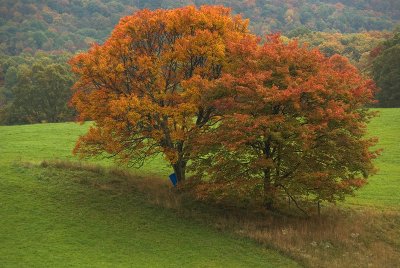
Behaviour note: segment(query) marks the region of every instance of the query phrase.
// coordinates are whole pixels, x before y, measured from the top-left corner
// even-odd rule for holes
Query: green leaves
[[[36,123],[44,121],[51,122],[57,122],[71,120],[74,114],[72,109],[68,108],[68,102],[71,96],[70,88],[74,80],[67,65],[44,55],[39,55],[35,57],[27,58],[22,63],[14,62],[8,67],[5,77],[5,96],[7,105],[2,108],[2,121],[7,124]],[[9,62],[15,58],[10,57]]]
[[[377,98],[379,101],[378,105],[382,107],[400,107],[400,30],[398,30],[394,33],[393,37],[384,42],[382,49],[378,55],[373,59],[372,64],[372,74],[378,86],[380,87],[381,91],[377,93]]]

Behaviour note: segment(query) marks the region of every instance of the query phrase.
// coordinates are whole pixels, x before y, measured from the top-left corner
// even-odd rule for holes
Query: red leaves
[[[275,194],[280,188],[285,193],[297,198],[312,196],[319,200],[334,201],[362,186],[366,181],[366,174],[372,174],[374,170],[371,160],[375,157],[377,152],[370,153],[369,148],[375,143],[371,140],[365,141],[362,137],[365,133],[365,125],[373,114],[361,108],[371,102],[375,88],[371,82],[363,78],[354,66],[346,59],[337,55],[327,59],[317,51],[298,46],[296,42],[284,44],[278,35],[267,36],[267,42],[263,46],[236,49],[239,56],[246,55],[246,59],[228,75],[223,76],[219,85],[228,93],[217,101],[217,106],[224,115],[218,127],[207,133],[211,138],[203,138],[200,143],[206,155],[214,155],[218,163],[207,162],[208,167],[198,168],[202,161],[195,161],[196,169],[218,179],[218,185],[225,181],[227,185],[239,179],[241,173],[256,188],[263,184],[267,189],[274,188]]]

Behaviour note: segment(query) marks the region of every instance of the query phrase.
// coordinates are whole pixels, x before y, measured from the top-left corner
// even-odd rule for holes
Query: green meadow
[[[133,188],[123,193],[92,186],[98,182],[114,180],[109,176],[81,170],[66,170],[49,167],[44,168],[34,164],[43,160],[56,159],[78,160],[70,155],[76,138],[88,128],[72,123],[0,127],[0,267],[223,267],[298,267],[295,262],[273,250],[260,247],[253,241],[234,237],[230,234],[217,231],[201,223],[180,217],[174,212],[152,205],[145,201],[145,197]],[[151,161],[141,170],[137,172],[148,176],[166,176],[171,172],[159,158]],[[111,166],[110,162],[98,160],[102,164]]]
[[[379,137],[379,144],[375,147],[383,149],[382,153],[376,161],[376,163],[378,170],[377,174],[369,178],[369,182],[366,186],[356,193],[356,197],[348,199],[347,203],[351,204],[364,205],[379,207],[386,207],[399,208],[400,204],[400,109],[396,108],[388,108],[384,109],[380,109],[379,117],[373,119],[369,126],[369,136]]]
[[[45,167],[38,165],[44,160],[62,160],[79,161],[70,154],[77,138],[86,131],[89,124],[61,123],[0,127],[0,267],[180,267],[295,267],[299,265],[287,256],[267,247],[263,247],[249,239],[240,238],[228,232],[221,232],[201,222],[181,216],[173,211],[152,204],[146,201],[144,194],[133,187],[126,187],[127,191],[116,191],[103,187],[93,187],[101,182],[124,183],[113,178],[110,174],[97,173],[76,169],[63,169],[52,167]],[[355,206],[397,209],[400,204],[400,109],[381,109],[379,118],[374,119],[369,126],[370,135],[379,137],[380,141],[378,147],[384,150],[380,158],[376,162],[380,172],[369,179],[369,184],[345,202],[346,206]],[[165,163],[161,156],[149,161],[140,169],[131,171],[145,180],[154,177],[167,177],[172,171]],[[96,159],[91,161],[103,166],[115,165],[109,160]]]

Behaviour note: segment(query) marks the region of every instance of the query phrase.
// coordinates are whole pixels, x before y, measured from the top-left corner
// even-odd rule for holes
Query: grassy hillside
[[[124,192],[111,191],[106,187],[99,187],[99,182],[123,183],[107,175],[101,175],[89,171],[48,168],[22,163],[28,161],[40,161],[44,159],[71,159],[71,149],[77,136],[85,131],[86,126],[81,126],[72,124],[50,124],[7,127],[0,127],[0,261],[0,267],[223,267],[297,267],[295,263],[274,251],[265,249],[246,239],[238,239],[224,233],[217,232],[202,224],[179,217],[171,211],[150,205],[136,189],[128,186]],[[142,171],[162,175],[168,174],[167,169],[159,168],[154,164],[150,164]]]
[[[148,202],[145,195],[135,187],[113,175],[77,169],[61,169],[54,167],[45,167],[27,163],[38,163],[43,160],[56,159],[78,160],[70,154],[77,136],[84,133],[88,125],[82,126],[72,123],[0,127],[0,263],[2,267],[53,267],[57,266],[88,267],[177,267],[290,267],[298,265],[275,251],[264,248],[246,239],[239,239],[227,233],[216,231],[197,221],[179,216],[171,210],[165,210]],[[379,265],[383,267],[393,267],[400,241],[394,227],[400,218],[368,212],[360,225],[353,213],[337,220],[328,218],[322,221],[310,222],[266,219],[254,226],[271,226],[262,230],[253,231],[253,225],[234,226],[238,234],[260,241],[270,241],[280,249],[317,266],[330,263],[339,267],[345,253],[352,248],[355,253],[347,256],[347,264],[354,262],[358,265]],[[379,146],[385,150],[377,163],[380,168],[379,173],[370,179],[368,185],[346,202],[351,205],[397,209],[400,202],[400,146],[398,134],[400,130],[400,109],[381,109],[381,116],[370,124],[370,135],[381,137]],[[165,177],[172,171],[160,157],[146,164],[137,174],[161,177]],[[98,159],[93,161],[109,166],[112,162]],[[372,222],[364,224],[370,217]]]

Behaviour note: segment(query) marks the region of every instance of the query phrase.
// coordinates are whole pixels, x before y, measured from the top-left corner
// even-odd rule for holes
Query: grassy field
[[[380,109],[380,116],[376,118],[370,123],[369,128],[370,135],[373,136],[379,137],[379,143],[377,147],[383,149],[382,155],[376,160],[376,163],[379,168],[378,174],[377,174],[369,179],[369,184],[358,192],[355,198],[349,198],[348,203],[352,204],[376,206],[379,207],[385,206],[400,207],[400,109],[394,109]]]
[[[102,267],[176,267],[294,267],[299,265],[268,247],[261,247],[245,237],[277,248],[310,266],[324,266],[343,267],[343,263],[352,266],[392,267],[400,248],[400,238],[397,230],[400,220],[399,214],[379,214],[374,211],[362,212],[362,216],[356,216],[351,212],[336,220],[332,218],[307,222],[270,218],[258,223],[244,221],[233,226],[225,219],[205,217],[204,221],[216,221],[220,229],[230,229],[234,232],[219,232],[198,220],[180,216],[172,210],[147,202],[143,192],[108,174],[76,169],[61,169],[53,166],[43,167],[26,163],[39,163],[43,160],[79,160],[70,155],[72,148],[77,137],[85,132],[88,125],[81,126],[73,123],[0,127],[0,267],[53,267],[57,266]],[[370,125],[370,135],[380,137],[379,147],[385,149],[377,162],[380,172],[369,179],[369,184],[346,202],[346,207],[399,210],[400,201],[400,109],[382,109],[380,117],[373,120]],[[161,158],[156,158],[140,169],[132,172],[137,175],[166,178],[172,171]],[[104,166],[112,166],[110,161],[94,160]],[[339,261],[346,257],[348,262]]]
[[[82,125],[75,123],[58,123],[54,124],[43,124],[12,126],[0,126],[0,136],[4,142],[0,145],[1,152],[0,163],[20,161],[40,162],[44,160],[56,159],[75,161],[80,160],[72,155],[72,150],[79,135],[83,135],[89,127],[88,123]],[[133,169],[132,172],[148,176],[167,177],[172,171],[160,156],[148,161],[140,170]],[[98,159],[94,159],[89,161],[108,166],[115,164],[110,160]]]
[[[74,160],[71,154],[71,150],[78,135],[83,133],[87,127],[70,123],[0,127],[0,267],[223,267],[296,267],[297,263],[272,250],[260,247],[249,239],[236,238],[227,233],[219,232],[203,224],[177,216],[174,212],[149,204],[141,193],[134,188],[126,187],[129,191],[122,192],[112,191],[106,187],[98,187],[102,181],[114,181],[109,175],[82,170],[68,170],[23,163],[30,162],[39,162],[45,159],[65,159]],[[148,164],[139,172],[163,176],[170,172],[159,158]]]

